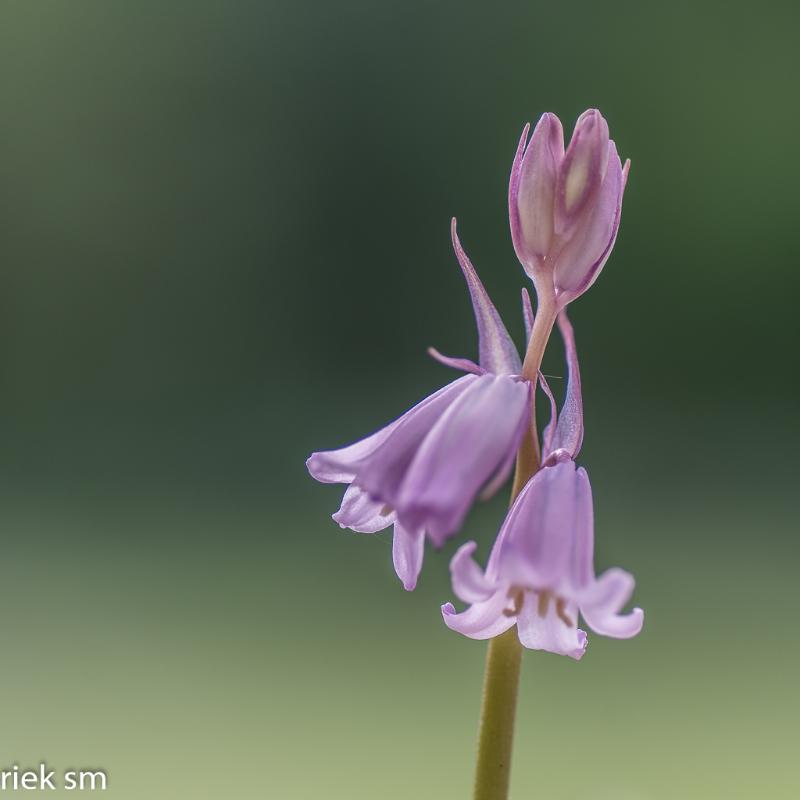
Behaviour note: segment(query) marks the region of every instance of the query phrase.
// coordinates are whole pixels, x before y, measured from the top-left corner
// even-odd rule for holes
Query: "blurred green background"
[[[457,214],[463,242],[519,342],[519,289],[526,281],[510,247],[505,206],[509,166],[523,124],[552,109],[568,127],[588,105],[602,108],[621,152],[633,161],[617,248],[596,286],[573,306],[588,410],[583,462],[592,474],[597,508],[598,568],[619,564],[636,573],[646,630],[628,643],[593,638],[581,664],[536,652],[525,655],[512,797],[590,800],[798,797],[797,576],[797,297],[800,286],[797,3],[787,2],[394,2],[7,0],[0,7],[0,314],[0,627],[0,762],[108,769],[111,798],[468,798],[485,645],[457,637],[441,624],[437,605],[451,598],[446,565],[455,545],[428,559],[418,592],[405,594],[391,571],[389,536],[359,537],[331,523],[341,490],[312,483],[302,465],[309,451],[344,444],[372,430],[454,376],[425,357],[426,345],[473,358],[477,346],[468,299],[449,244],[448,219]],[[502,496],[473,513],[466,530],[486,552],[504,513]],[[558,344],[547,354],[546,372],[563,375]]]

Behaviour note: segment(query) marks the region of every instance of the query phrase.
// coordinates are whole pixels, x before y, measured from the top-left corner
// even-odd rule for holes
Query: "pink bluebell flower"
[[[527,273],[533,280],[540,298],[554,296],[558,309],[562,308],[588,289],[597,278],[612,250],[620,223],[622,198],[630,165],[629,161],[622,165],[614,141],[609,138],[608,124],[598,110],[590,109],[583,113],[577,122],[569,145],[565,151],[562,126],[557,116],[548,112],[542,116],[528,142],[529,125],[525,126],[512,167],[509,188],[509,209],[511,233],[516,253]]]
[[[339,510],[332,516],[342,527],[369,534],[394,525],[393,559],[396,572],[407,590],[414,589],[422,563],[426,537],[438,548],[457,531],[478,493],[492,494],[509,475],[525,428],[530,422],[532,388],[529,382],[520,378],[520,357],[501,319],[459,241],[453,219],[452,231],[453,245],[470,292],[479,334],[479,362],[444,356],[432,349],[431,354],[443,363],[467,373],[420,402],[395,421],[365,439],[338,450],[316,452],[306,461],[310,474],[319,481],[349,484]]]
[[[587,646],[587,634],[577,626],[579,613],[595,633],[616,638],[631,638],[641,630],[644,612],[637,608],[627,614],[619,613],[632,594],[635,582],[631,574],[615,567],[596,578],[593,565],[594,525],[591,487],[586,471],[574,463],[583,439],[582,405],[579,370],[572,327],[562,311],[558,321],[565,343],[569,373],[567,393],[560,416],[552,418],[543,436],[544,467],[528,481],[511,507],[491,552],[485,573],[473,559],[475,542],[463,544],[451,561],[452,588],[458,598],[471,606],[459,614],[450,602],[441,607],[445,625],[473,639],[493,638],[515,625],[521,643],[526,647],[581,658]],[[543,378],[542,383],[555,408],[553,396]]]

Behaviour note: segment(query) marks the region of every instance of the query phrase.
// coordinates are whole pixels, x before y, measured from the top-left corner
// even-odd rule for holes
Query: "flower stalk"
[[[522,654],[522,646],[513,627],[504,633],[490,640],[487,653],[484,682],[474,795],[475,800],[504,800],[508,797],[515,716]]]
[[[532,387],[531,400],[531,422],[525,432],[517,455],[516,466],[510,501],[512,503],[530,478],[538,471],[541,463],[541,456],[537,432],[535,402],[536,393],[535,389],[545,350],[558,313],[558,309],[554,293],[541,292],[537,309],[522,368],[522,377],[529,381]]]
[[[508,797],[517,699],[523,649],[515,630],[511,628],[501,635],[490,639],[487,651],[482,698],[474,791],[474,800],[504,800]],[[541,467],[541,454],[538,440],[535,406],[535,389],[545,350],[558,313],[555,295],[541,292],[522,368],[522,376],[531,383],[531,421],[523,437],[517,456],[515,472],[510,501],[510,506],[529,480]]]

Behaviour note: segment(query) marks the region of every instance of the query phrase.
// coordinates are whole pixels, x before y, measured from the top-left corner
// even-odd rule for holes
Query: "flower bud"
[[[628,164],[623,169],[613,141],[609,139],[608,125],[598,110],[589,109],[578,119],[569,146],[564,151],[562,127],[557,117],[549,113],[543,115],[528,143],[526,125],[512,168],[509,191],[509,209],[512,238],[517,255],[539,291],[555,294],[559,307],[563,307],[593,284],[609,255],[616,237]]]

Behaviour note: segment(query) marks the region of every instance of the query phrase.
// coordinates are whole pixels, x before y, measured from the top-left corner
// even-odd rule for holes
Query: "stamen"
[[[556,601],[556,612],[558,617],[569,627],[574,627],[575,624],[571,618],[566,612],[566,599],[558,597]]]
[[[545,617],[547,614],[549,604],[551,597],[550,591],[543,591],[538,594],[538,605],[537,609],[540,617]]]
[[[567,603],[566,599],[556,596],[549,590],[536,591],[537,599],[537,612],[542,619],[547,616],[551,600],[554,601],[556,615],[566,625],[572,629],[576,624],[567,612]],[[506,592],[512,603],[511,608],[504,609],[502,613],[507,617],[517,616],[521,612],[525,598],[525,589],[513,586]]]
[[[393,514],[393,509],[388,505],[384,505],[380,512],[380,516],[389,516],[392,512]]]
[[[508,591],[508,597],[511,598],[513,603],[511,609],[504,609],[503,614],[508,617],[517,616],[521,611],[523,606],[525,595],[523,590],[512,587]]]

